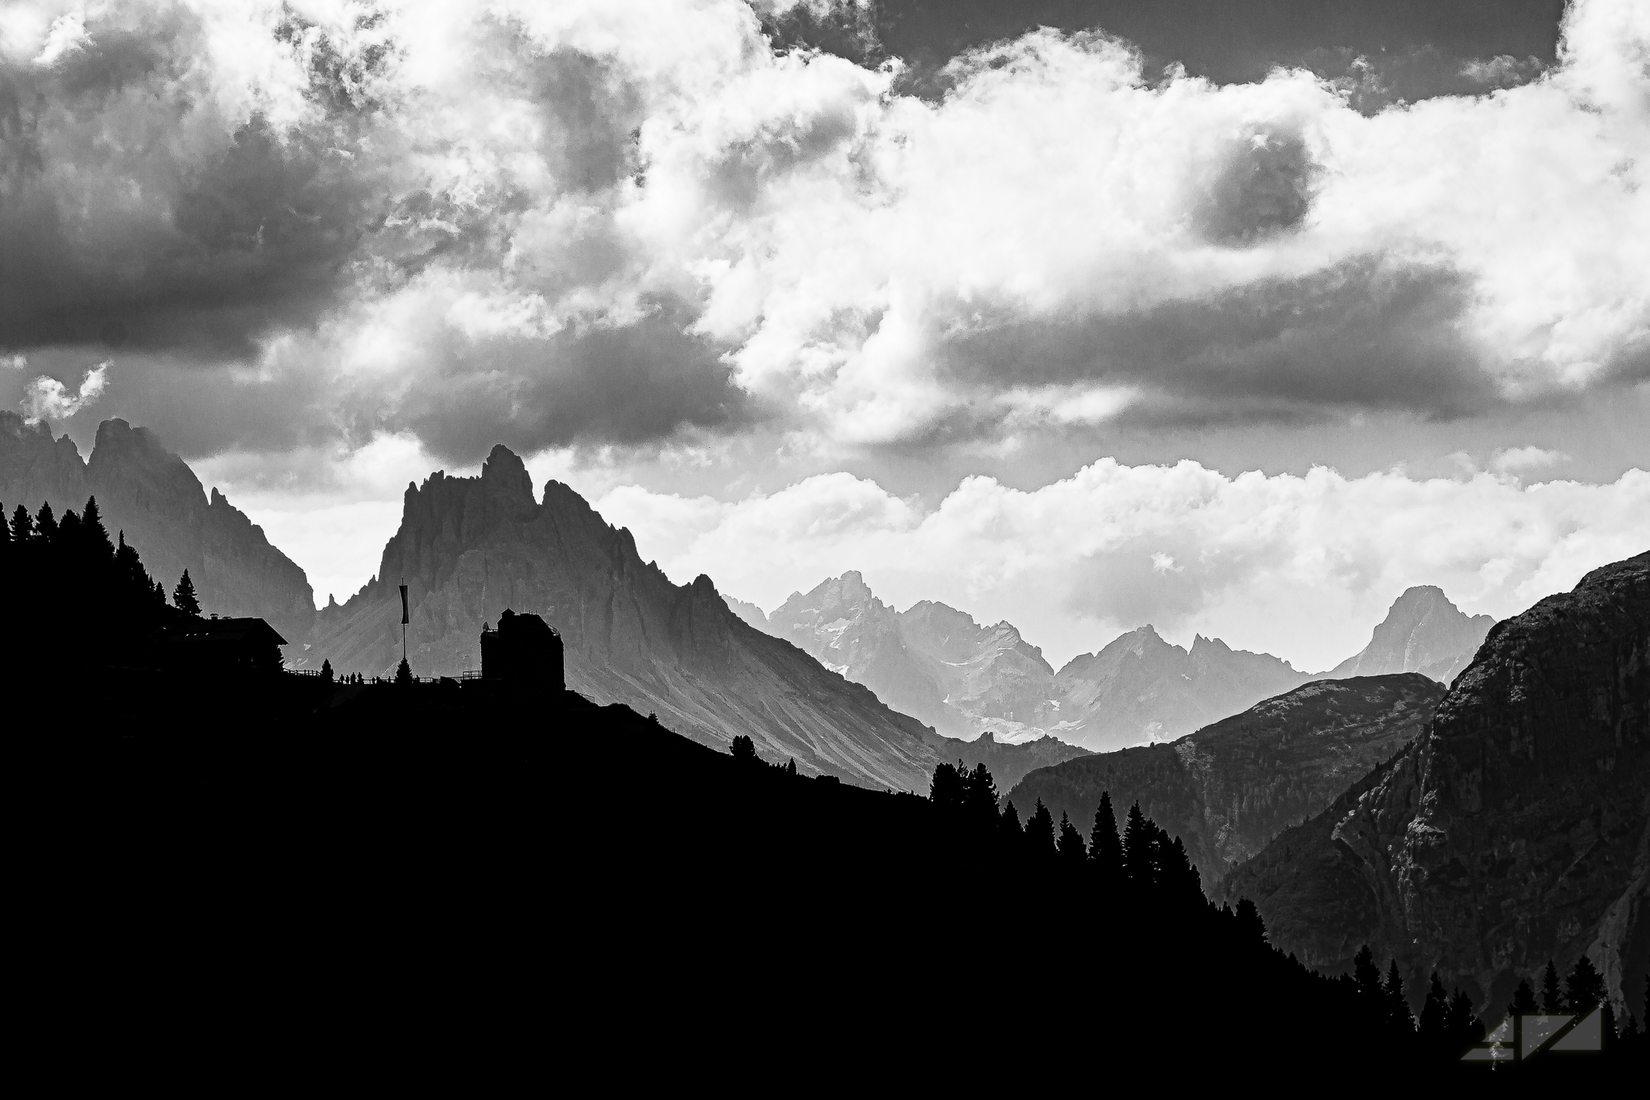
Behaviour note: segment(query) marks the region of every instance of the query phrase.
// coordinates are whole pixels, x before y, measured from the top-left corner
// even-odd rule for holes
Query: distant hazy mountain
[[[46,423],[29,426],[16,413],[0,412],[0,499],[9,513],[21,504],[33,511],[49,500],[55,512],[83,509],[89,496],[95,496],[112,540],[121,529],[168,594],[187,568],[205,612],[265,617],[294,645],[303,643],[314,615],[313,594],[303,570],[269,543],[263,532],[213,488],[209,496],[186,462],[165,448],[153,433],[115,418],[100,424],[89,461],[83,461],[74,443],[66,436],[54,439]]]
[[[1326,675],[1333,677],[1419,672],[1448,685],[1468,664],[1496,620],[1487,615],[1469,616],[1459,610],[1437,586],[1418,586],[1406,590],[1393,604],[1384,621],[1375,628],[1371,641],[1361,652],[1341,663]]]
[[[1550,958],[1564,971],[1587,951],[1615,994],[1637,985],[1650,959],[1650,655],[1650,552],[1588,573],[1572,592],[1543,599],[1526,613],[1497,624],[1439,705],[1430,728],[1393,760],[1352,786],[1324,811],[1280,836],[1225,881],[1227,895],[1256,901],[1276,943],[1314,967],[1346,968],[1359,945],[1368,941],[1379,959],[1394,955],[1412,977],[1438,969],[1447,985],[1459,983],[1498,1011],[1520,976],[1537,975]]]
[[[768,622],[765,613],[757,605],[723,594],[724,600],[732,611],[739,617],[757,629],[768,633]]]
[[[1149,624],[1118,638],[1097,653],[1075,657],[1054,677],[1060,722],[1051,732],[1097,751],[1175,739],[1306,681],[1308,676],[1272,655],[1234,650],[1218,640],[1197,636],[1190,651],[1164,641]]]
[[[641,561],[630,532],[609,526],[573,489],[552,480],[539,501],[520,457],[497,446],[474,479],[436,474],[406,491],[401,526],[385,547],[377,576],[347,603],[321,611],[308,663],[329,659],[340,672],[389,673],[401,657],[399,582],[409,585],[411,664],[418,675],[448,675],[479,666],[479,631],[507,608],[542,614],[564,637],[568,687],[600,702],[622,702],[703,743],[723,746],[745,733],[769,759],[794,758],[802,771],[831,773],[863,784],[926,793],[935,764],[956,759],[961,748],[783,640],[759,632],[734,612],[705,575],[686,586],[675,585],[654,565]],[[1047,758],[1037,750],[1009,748],[999,766],[1017,776]]]
[[[1121,749],[1031,771],[1009,795],[1023,817],[1040,799],[1057,818],[1064,811],[1087,834],[1103,791],[1110,792],[1118,820],[1137,799],[1144,813],[1183,840],[1208,889],[1234,865],[1253,855],[1284,828],[1322,809],[1352,782],[1410,742],[1427,724],[1446,689],[1428,677],[1413,674],[1315,681],[1268,700],[1170,743]]]

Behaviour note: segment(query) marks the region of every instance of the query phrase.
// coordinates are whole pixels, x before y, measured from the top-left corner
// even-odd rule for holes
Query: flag
[[[402,606],[402,615],[401,622],[404,626],[409,623],[408,606],[408,586],[400,583],[399,588]]]

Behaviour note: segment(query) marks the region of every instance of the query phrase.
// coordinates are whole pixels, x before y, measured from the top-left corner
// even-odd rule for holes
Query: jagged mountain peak
[[[481,474],[482,483],[499,488],[502,492],[519,497],[536,504],[531,478],[522,459],[503,444],[496,444],[483,464]]]
[[[1365,648],[1330,671],[1329,676],[1375,675],[1417,671],[1447,683],[1464,668],[1495,621],[1489,615],[1469,616],[1460,610],[1437,585],[1420,585],[1407,588],[1392,604],[1383,620],[1375,627]]]

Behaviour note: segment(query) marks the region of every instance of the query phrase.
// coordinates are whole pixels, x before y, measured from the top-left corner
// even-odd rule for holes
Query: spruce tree
[[[1010,851],[1018,851],[1023,841],[1023,831],[1018,812],[1013,803],[1010,801],[1005,803],[999,818],[998,828],[1004,844]]]
[[[1354,979],[1363,1003],[1373,1011],[1382,1004],[1382,984],[1379,970],[1374,961],[1372,948],[1366,943],[1354,957]]]
[[[106,528],[101,519],[101,514],[94,496],[90,496],[87,501],[81,518],[82,536],[90,551],[103,560],[110,559],[113,549],[108,538]]]
[[[1436,1045],[1441,1043],[1446,1036],[1446,1026],[1450,1004],[1448,994],[1437,971],[1431,973],[1428,990],[1418,1024],[1418,1030],[1422,1037],[1430,1043]]]
[[[331,684],[334,679],[334,672],[329,659],[324,659],[320,672],[320,677],[324,683]]]
[[[173,604],[180,610],[192,616],[198,617],[201,612],[200,606],[193,583],[186,568],[173,592]]]
[[[25,543],[32,539],[35,533],[32,517],[26,507],[20,504],[16,509],[13,515],[11,527],[12,536],[14,543]]]
[[[995,781],[985,764],[981,761],[972,771],[963,776],[962,808],[972,828],[986,829],[995,825],[997,820],[997,807],[1000,797]]]
[[[1404,990],[1404,983],[1394,958],[1390,963],[1383,990],[1384,1002],[1386,1006],[1388,1019],[1395,1031],[1406,1034],[1414,1032],[1414,1023]]]
[[[49,502],[43,502],[36,516],[34,527],[39,537],[49,543],[55,541],[58,533],[58,525],[53,511]]]
[[[1538,1007],[1533,987],[1527,978],[1520,980],[1507,1010],[1507,1016],[1533,1015],[1537,1013]]]
[[[399,663],[394,678],[394,682],[399,685],[410,685],[413,681],[412,673],[407,658],[403,657]]]
[[[1025,825],[1024,833],[1028,849],[1035,858],[1053,855],[1055,850],[1055,829],[1051,814],[1039,798],[1032,815]]]
[[[748,735],[736,735],[732,740],[730,747],[731,755],[737,760],[744,762],[753,762],[757,759],[753,741]],[[405,659],[402,660],[402,667],[406,665]],[[397,675],[399,679],[400,671],[398,667]],[[410,680],[410,668],[408,674]]]
[[[1087,856],[1082,836],[1069,820],[1068,814],[1063,811],[1056,848],[1062,863],[1079,870],[1085,865]]]
[[[1549,960],[1542,980],[1541,1011],[1548,1015],[1560,1014],[1565,1010],[1558,972],[1553,961]]]
[[[1091,831],[1089,855],[1093,867],[1104,887],[1111,888],[1121,881],[1123,873],[1123,857],[1121,841],[1118,835],[1114,812],[1108,791],[1103,791]]]
[[[1148,886],[1152,879],[1152,857],[1151,850],[1152,832],[1144,818],[1138,800],[1133,803],[1128,813],[1121,841],[1123,865],[1126,877],[1138,886]]]
[[[1604,980],[1585,953],[1578,960],[1566,982],[1565,1006],[1568,1012],[1579,1016],[1589,1013],[1605,1000]]]
[[[1465,1050],[1484,1039],[1486,1032],[1483,1024],[1473,1010],[1472,1001],[1464,991],[1457,989],[1453,994],[1445,1020],[1445,1034],[1450,1054]]]
[[[797,771],[794,758],[790,758],[786,767],[786,774],[790,777],[796,777]]]

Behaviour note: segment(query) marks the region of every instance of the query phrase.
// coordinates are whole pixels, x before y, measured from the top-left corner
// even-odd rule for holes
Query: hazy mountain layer
[[[100,425],[89,461],[83,461],[74,443],[66,436],[54,439],[47,424],[28,426],[16,413],[0,412],[0,498],[9,512],[21,504],[33,511],[49,500],[55,512],[83,509],[89,496],[95,496],[112,541],[121,530],[169,595],[183,571],[188,569],[204,611],[232,616],[251,615],[267,618],[292,644],[302,644],[314,616],[313,594],[304,571],[270,543],[260,529],[213,488],[209,496],[187,463],[164,447],[152,432],[113,418]]]
[[[1584,950],[1598,964],[1613,992],[1635,987],[1650,955],[1650,552],[1589,573],[1572,592],[1546,598],[1522,615],[1497,624],[1442,702],[1430,729],[1394,760],[1355,785],[1323,812],[1283,834],[1226,880],[1228,896],[1247,895],[1258,904],[1277,943],[1311,965],[1343,969],[1366,940],[1381,958],[1393,954],[1416,976],[1437,968],[1446,981],[1471,988],[1498,1010],[1519,976],[1538,973],[1551,958],[1565,971]]]
[[[1430,678],[1414,674],[1315,681],[1167,744],[1136,747],[1091,756],[1030,772],[1009,795],[1024,816],[1040,799],[1057,818],[1063,811],[1087,833],[1103,792],[1109,791],[1119,820],[1136,799],[1146,814],[1183,840],[1208,889],[1231,868],[1257,852],[1284,828],[1322,809],[1348,785],[1413,740],[1429,720],[1446,690]]]

